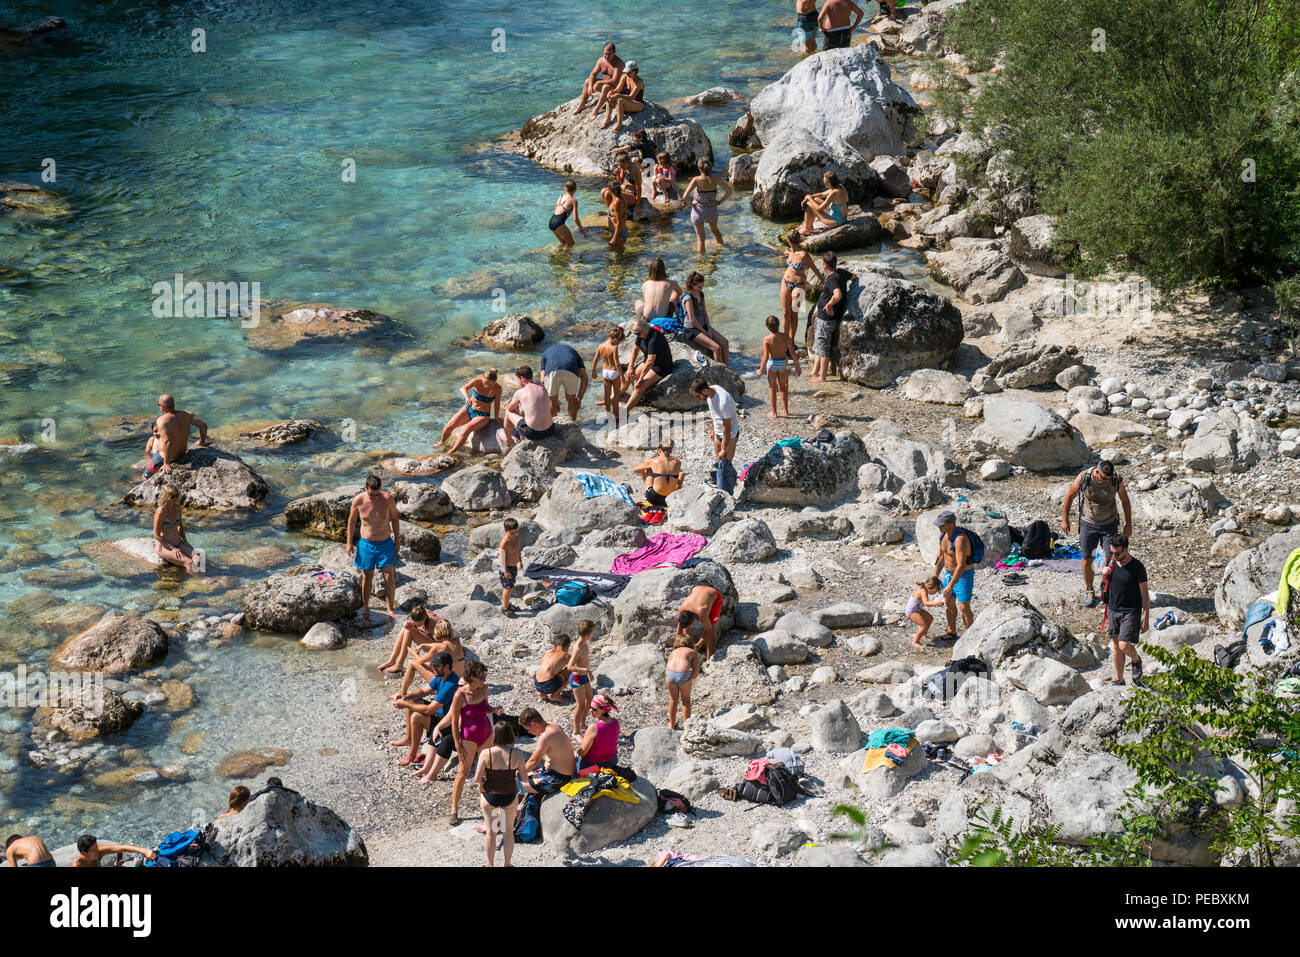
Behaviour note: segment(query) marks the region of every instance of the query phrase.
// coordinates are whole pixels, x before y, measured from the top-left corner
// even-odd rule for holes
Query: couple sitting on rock
[[[605,43],[602,54],[585,81],[579,100],[573,111],[575,115],[581,112],[590,96],[597,96],[597,102],[590,116],[593,121],[597,119],[603,106],[605,110],[605,118],[600,127],[607,128],[613,120],[615,133],[620,131],[626,114],[639,112],[644,109],[644,81],[639,78],[637,61],[624,61],[615,54],[615,43]]]

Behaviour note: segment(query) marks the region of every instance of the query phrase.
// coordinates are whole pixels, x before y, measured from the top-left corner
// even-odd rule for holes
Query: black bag
[[[770,802],[779,806],[783,806],[797,799],[802,792],[797,777],[782,764],[771,764],[766,771],[767,787],[770,793]]]
[[[1231,669],[1236,667],[1246,649],[1247,643],[1245,639],[1239,639],[1226,646],[1220,645],[1215,646],[1213,654],[1215,664],[1220,667]]]
[[[657,789],[658,813],[694,813],[694,809],[687,797],[669,789]]]
[[[1027,559],[1044,559],[1051,556],[1051,529],[1045,521],[1035,520],[1025,530],[1020,552],[1021,556]]]
[[[926,696],[932,699],[946,701],[952,698],[968,677],[987,675],[990,670],[985,662],[977,656],[970,656],[965,658],[955,660],[942,670],[928,679],[925,689]]]

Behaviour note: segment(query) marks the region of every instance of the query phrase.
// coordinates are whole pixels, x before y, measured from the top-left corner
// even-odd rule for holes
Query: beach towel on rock
[[[908,743],[912,736],[912,730],[895,727],[880,729],[871,732],[867,745],[869,749],[883,748],[891,744],[897,744],[908,748]]]
[[[865,773],[881,767],[891,768],[895,766],[886,755],[887,745],[868,749],[860,773]],[[919,743],[912,736],[906,745],[909,751]]]
[[[699,534],[685,534],[679,535],[663,532],[648,539],[645,545],[631,552],[620,555],[615,558],[611,567],[611,573],[629,576],[652,568],[669,566],[678,567],[705,547],[707,539]]]
[[[617,483],[605,476],[589,472],[575,470],[571,473],[583,486],[584,493],[587,498],[592,498],[603,495],[616,498],[630,505],[635,505],[630,493],[624,485]]]
[[[599,596],[612,599],[618,596],[630,581],[630,576],[568,569],[537,562],[529,563],[524,573],[524,577],[537,581],[554,582],[574,581],[584,584]]]

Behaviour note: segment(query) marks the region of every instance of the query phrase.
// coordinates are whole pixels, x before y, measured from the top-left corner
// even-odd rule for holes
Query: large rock
[[[695,533],[710,537],[721,527],[731,520],[735,506],[733,496],[707,484],[688,485],[672,494],[667,529],[675,533]]]
[[[803,241],[803,247],[810,253],[817,255],[826,252],[838,252],[879,246],[888,234],[874,215],[865,214],[852,217],[845,224],[817,231]]]
[[[1069,424],[1078,431],[1087,445],[1094,446],[1110,444],[1129,438],[1146,437],[1152,435],[1152,430],[1141,423],[1122,419],[1116,416],[1100,415],[1088,412],[1078,412],[1068,420]]]
[[[220,511],[255,509],[260,507],[268,494],[268,485],[257,472],[229,451],[210,446],[191,448],[172,465],[170,473],[159,473],[138,484],[125,495],[123,501],[129,506],[156,506],[159,490],[164,483],[174,486],[179,493],[182,507]]]
[[[321,565],[309,564],[300,566],[252,584],[243,591],[242,606],[246,626],[259,630],[303,635],[317,622],[342,620],[362,608],[362,596],[359,579],[351,574],[328,572]]]
[[[762,151],[755,173],[751,205],[755,212],[768,219],[787,221],[802,218],[802,201],[808,194],[825,190],[824,176],[827,171],[835,173],[848,195],[848,202],[856,204],[867,204],[880,192],[879,181],[866,158],[841,143],[828,141],[813,133],[798,129],[784,129]]]
[[[989,517],[986,509],[963,503],[957,503],[946,508],[954,512],[959,526],[969,529],[981,538],[985,546],[985,557],[981,567],[990,567],[1007,554],[1010,548],[1010,531],[1006,519]],[[933,521],[943,509],[936,508],[925,511],[917,518],[914,528],[915,540],[925,564],[932,567],[938,556],[940,534]]]
[[[858,750],[861,744],[861,732],[857,720],[842,700],[837,699],[829,702],[812,714],[810,722],[810,736],[814,749],[825,752],[849,753]]]
[[[1066,704],[1091,691],[1090,686],[1082,674],[1067,665],[1053,659],[1028,656],[1009,672],[1008,677],[1012,684],[1027,691],[1042,705]]]
[[[514,446],[501,462],[501,475],[509,492],[519,501],[536,502],[552,486],[556,473],[556,464],[563,456],[555,449],[546,445],[524,440]]]
[[[14,181],[0,181],[0,218],[9,218],[30,222],[40,222],[58,219],[69,214],[71,210],[66,200],[56,193],[30,184]]]
[[[1054,382],[1058,373],[1078,362],[1077,347],[1051,344],[1037,345],[1031,342],[1014,344],[1000,352],[981,371],[994,380],[1003,389],[1022,389],[1045,385]]]
[[[322,424],[314,420],[296,419],[277,422],[262,428],[246,430],[239,433],[238,438],[243,443],[264,446],[277,449],[300,444],[309,440],[318,434],[323,428]]]
[[[543,329],[530,317],[521,314],[511,313],[489,323],[482,332],[482,341],[488,346],[505,349],[518,350],[529,350],[544,339],[545,334]]]
[[[400,516],[404,519],[425,522],[432,522],[450,515],[455,510],[447,493],[437,486],[406,481],[397,481],[392,484],[389,490],[393,496]]]
[[[911,400],[958,406],[974,395],[974,390],[966,378],[941,370],[927,368],[918,370],[908,375],[902,386],[901,393],[903,397]]]
[[[721,565],[712,561],[703,561],[689,568],[670,568],[650,569],[633,576],[627,586],[613,602],[614,620],[612,635],[615,641],[627,644],[657,642],[667,645],[673,636],[679,606],[693,588],[699,585],[709,585],[720,590],[724,600],[719,631],[725,631],[734,615],[738,597],[729,572]]]
[[[1300,529],[1272,535],[1260,544],[1237,555],[1227,566],[1214,594],[1215,610],[1220,621],[1228,628],[1240,630],[1244,623],[1246,610],[1262,595],[1270,595],[1278,590],[1282,567],[1288,555],[1300,545]]]
[[[327,867],[368,865],[368,853],[360,835],[332,810],[284,788],[273,788],[250,801],[240,813],[215,820],[216,834],[203,863],[210,866],[269,867]]]
[[[977,450],[987,456],[996,456],[1034,471],[1081,467],[1090,461],[1089,450],[1080,433],[1054,411],[1038,403],[995,394],[985,398],[983,409],[984,421],[972,434],[972,443]]]
[[[858,468],[866,461],[867,455],[863,440],[848,430],[836,433],[832,443],[821,445],[806,441],[798,448],[786,447],[770,450],[768,454],[751,465],[744,484],[744,495],[749,501],[797,507],[812,505],[826,507],[856,492]]]
[[[1095,664],[1098,659],[1092,646],[1074,638],[1065,627],[1050,621],[1021,594],[999,599],[981,609],[972,624],[952,647],[952,660],[968,657],[980,657],[991,669],[1001,669],[1010,660],[1026,654],[1052,659],[1073,668],[1084,668]],[[1017,686],[1031,690],[1025,682]]]
[[[910,750],[907,759],[899,766],[885,765],[864,773],[861,770],[866,757],[866,749],[861,749],[851,754],[840,763],[841,779],[846,784],[854,784],[859,788],[861,795],[869,800],[884,802],[897,796],[903,791],[909,780],[926,770],[928,763],[923,750],[919,745]]]
[[[847,379],[874,388],[885,388],[899,376],[915,369],[936,367],[952,358],[964,336],[961,313],[950,301],[904,278],[897,270],[871,261],[844,261],[841,266],[858,276],[848,289],[848,308],[840,332],[840,370]]]
[[[595,529],[606,529],[624,525],[639,525],[640,513],[635,506],[611,496],[599,495],[589,499],[585,495],[582,484],[570,472],[561,472],[547,493],[541,498],[535,518],[536,522],[549,531],[565,529],[584,534]]]
[[[541,812],[542,835],[546,845],[554,854],[564,856],[590,854],[604,847],[626,841],[639,832],[655,818],[658,810],[657,792],[655,786],[643,775],[630,785],[639,800],[634,804],[603,797],[593,799],[587,809],[581,830],[576,829],[563,815],[564,806],[571,799],[561,794],[550,798],[542,803]]]
[[[1021,218],[1015,221],[1008,230],[1009,250],[1013,258],[1021,261],[1053,265],[1057,258],[1053,248],[1056,230],[1056,222],[1054,217],[1040,214]]]
[[[1152,491],[1135,495],[1138,515],[1156,527],[1167,527],[1171,525],[1186,524],[1212,517],[1226,501],[1209,478],[1192,478],[1185,480],[1177,480]]]
[[[505,479],[501,472],[482,466],[474,466],[454,473],[444,480],[442,486],[454,506],[465,511],[484,511],[508,507],[512,501]]]
[[[702,554],[726,565],[762,562],[774,556],[777,550],[775,539],[767,524],[757,518],[748,518],[726,524],[713,538]]]
[[[1271,431],[1250,416],[1242,415],[1239,419],[1230,413],[1207,413],[1201,419],[1193,436],[1183,444],[1183,462],[1186,467],[1204,472],[1220,473],[1239,472],[1249,469],[1260,461],[1275,457],[1276,443]]]
[[[168,652],[168,637],[159,625],[150,619],[109,613],[94,625],[67,640],[54,656],[53,663],[60,667],[82,671],[118,674],[142,668],[165,658]]]
[[[745,394],[745,384],[742,378],[730,367],[706,358],[703,365],[697,366],[693,360],[696,350],[685,343],[670,339],[670,349],[674,359],[672,371],[646,393],[645,402],[653,408],[663,411],[676,412],[704,409],[705,403],[689,391],[691,384],[696,377],[702,378],[711,385],[719,386],[738,399]]]
[[[1024,284],[1025,276],[1010,258],[1005,239],[952,238],[949,250],[926,253],[927,264],[938,276],[949,284],[966,300],[973,303],[987,303],[999,300],[1008,292]]]
[[[352,500],[363,490],[361,485],[351,485],[293,500],[285,506],[284,514],[287,529],[337,541],[346,540],[346,528]]]
[[[687,721],[682,739],[682,749],[689,754],[705,757],[749,756],[759,752],[762,743],[759,736],[694,717]]]
[[[634,644],[605,657],[600,661],[596,683],[598,687],[614,686],[624,688],[657,687],[662,685],[666,656],[655,644]]]
[[[693,700],[697,707],[715,710],[740,704],[765,705],[774,702],[778,690],[770,679],[753,643],[734,641],[729,638],[728,642],[719,646],[714,655],[701,669],[706,680],[698,682],[693,691]]]
[[[271,352],[285,352],[304,347],[368,341],[394,335],[397,328],[394,318],[364,309],[342,308],[321,304],[310,304],[294,307],[276,305],[264,306],[260,309],[257,324],[246,329],[246,339],[251,348]]]
[[[613,153],[616,147],[630,145],[633,132],[643,129],[660,150],[668,153],[678,170],[694,172],[698,160],[714,161],[711,143],[699,123],[689,119],[677,120],[666,108],[647,100],[642,111],[626,116],[621,133],[614,133],[612,126],[604,129],[590,119],[590,108],[575,116],[572,112],[577,100],[572,100],[548,112],[529,119],[520,132],[521,151],[539,164],[563,171],[586,176],[608,176],[615,168]]]
[[[944,27],[947,13],[966,0],[937,0],[924,5],[924,8],[906,19],[898,37],[898,47],[904,53],[915,56],[923,54],[941,55],[951,52],[944,40]]]
[[[36,709],[33,718],[34,725],[52,728],[61,732],[74,742],[82,742],[125,733],[143,713],[144,707],[140,701],[128,701],[114,691],[82,688],[79,694],[75,693],[67,700],[50,701],[50,705],[68,705],[64,707],[43,707]]]
[[[873,461],[877,462],[904,483],[929,476],[937,478],[945,486],[964,485],[965,471],[939,447],[904,437],[884,428],[872,428],[864,438],[868,453]]]

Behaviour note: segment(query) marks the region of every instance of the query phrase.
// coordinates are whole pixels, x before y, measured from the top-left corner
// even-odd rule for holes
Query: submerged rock
[[[344,308],[322,304],[308,304],[286,308],[276,305],[263,306],[257,324],[246,329],[246,340],[252,348],[269,352],[285,352],[302,347],[368,340],[390,336],[397,331],[394,318],[365,309]]]
[[[515,350],[529,350],[544,339],[546,333],[532,318],[519,314],[508,314],[489,323],[481,334],[482,343],[492,347]]]
[[[121,734],[128,730],[143,713],[144,707],[140,701],[128,701],[115,692],[103,688],[102,694],[85,690],[71,701],[68,707],[43,707],[36,710],[33,717],[34,722],[60,731],[74,742],[84,742],[103,737]]]
[[[165,658],[168,651],[168,638],[162,628],[150,619],[111,613],[86,630],[68,639],[52,658],[56,665],[71,669],[117,674],[141,668]]]
[[[171,471],[148,478],[131,489],[122,500],[129,506],[156,506],[160,487],[165,483],[177,488],[183,507],[219,511],[255,509],[262,505],[269,491],[268,485],[261,475],[231,452],[213,446],[192,448],[172,464]]]

